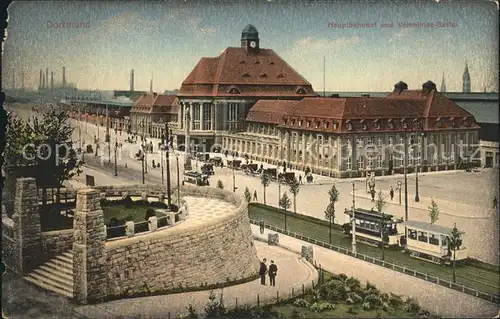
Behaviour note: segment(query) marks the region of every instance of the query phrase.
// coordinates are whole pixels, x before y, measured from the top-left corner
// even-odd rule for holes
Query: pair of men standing
[[[270,284],[271,286],[275,286],[275,278],[277,274],[278,269],[273,260],[271,260],[271,265],[270,263],[269,268],[268,270],[267,264],[267,260],[264,258],[260,265],[260,269],[259,273],[262,285],[266,285],[265,281],[266,277],[266,274],[269,274]]]

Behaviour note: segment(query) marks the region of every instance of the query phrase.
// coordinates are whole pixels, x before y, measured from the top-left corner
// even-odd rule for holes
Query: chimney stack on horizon
[[[54,73],[55,72],[51,71],[51,76],[50,89],[53,90],[54,88]]]
[[[48,68],[46,68],[45,77],[46,81],[45,84],[46,84],[45,88],[48,88],[49,86],[49,81]]]
[[[40,70],[39,81],[39,87],[37,88],[41,89],[42,87],[43,76],[43,72],[41,68]]]
[[[65,70],[65,66],[63,66],[62,81],[62,87],[65,88],[66,86],[66,79]]]
[[[134,90],[134,71],[132,68],[130,78],[130,91],[133,92]]]

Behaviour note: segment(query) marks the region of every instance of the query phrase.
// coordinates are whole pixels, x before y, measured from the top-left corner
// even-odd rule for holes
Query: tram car
[[[189,171],[184,173],[184,183],[188,183],[193,184],[197,186],[209,186],[209,176],[198,172],[193,171]]]
[[[291,185],[296,179],[295,174],[294,172],[287,172],[283,173],[279,173],[277,178],[283,181],[287,184]]]
[[[436,263],[449,263],[454,260],[457,261],[463,260],[467,258],[467,249],[462,244],[465,236],[465,232],[459,232],[457,249],[454,252],[450,247],[450,237],[452,232],[452,228],[442,226],[418,221],[409,220],[402,223],[403,226],[406,227],[406,250],[410,252],[411,257],[427,260]]]
[[[269,176],[271,180],[277,180],[277,169],[275,168],[267,168],[265,169],[264,170],[264,174],[268,175]]]
[[[398,227],[401,221],[394,218],[393,215],[383,213],[383,214],[376,211],[357,208],[355,210],[356,228],[356,240],[370,245],[379,246],[400,246],[401,240],[404,236],[404,228]],[[347,235],[351,235],[352,225],[352,210],[346,210],[344,212],[346,220],[342,227]]]
[[[214,156],[216,157],[210,158],[208,159],[208,163],[214,164],[216,166],[221,166],[222,160],[223,159],[219,156]]]

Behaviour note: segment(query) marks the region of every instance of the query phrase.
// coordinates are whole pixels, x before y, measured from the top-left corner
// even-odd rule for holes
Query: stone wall
[[[247,204],[243,199],[231,192],[208,187],[204,188],[185,186],[181,188],[182,196],[208,197],[223,200],[236,206],[234,213],[223,220],[208,221],[204,224],[186,224],[144,235],[110,242],[106,242],[106,258],[108,266],[108,295],[115,297],[146,295],[162,292],[166,292],[181,288],[197,288],[207,285],[223,284],[253,278],[257,274],[259,267],[259,262],[253,242],[248,215]]]
[[[71,250],[73,245],[73,229],[67,229],[63,230],[43,232],[41,234],[42,247],[44,255],[50,258],[51,257],[61,254],[66,251]]]
[[[7,267],[12,269],[16,262],[16,244],[14,238],[14,225],[13,220],[4,213],[2,216],[2,260]]]

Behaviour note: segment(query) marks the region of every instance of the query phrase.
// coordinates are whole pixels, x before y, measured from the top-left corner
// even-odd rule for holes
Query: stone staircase
[[[73,298],[73,251],[68,251],[49,260],[35,269],[23,278],[26,280],[44,289],[52,291],[69,298]]]

